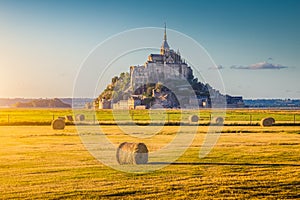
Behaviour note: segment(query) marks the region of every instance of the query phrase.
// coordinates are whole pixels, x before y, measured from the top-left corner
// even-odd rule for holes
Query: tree
[[[115,101],[121,100],[122,97],[125,91],[129,88],[130,84],[130,76],[128,72],[123,72],[118,76],[113,77],[110,84],[107,85],[107,86],[101,94],[97,97],[98,101],[102,99],[106,99],[109,100],[113,99]]]

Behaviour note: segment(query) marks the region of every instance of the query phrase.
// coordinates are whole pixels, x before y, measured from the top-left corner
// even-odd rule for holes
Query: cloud
[[[225,68],[221,65],[215,65],[213,66],[208,68],[208,69],[213,70],[220,70]]]
[[[217,65],[217,69],[222,69],[225,68],[221,65]]]
[[[275,69],[279,70],[277,69],[289,68],[286,66],[278,64],[274,64],[267,62],[258,62],[260,63],[256,63],[248,66],[240,66],[234,65],[229,68],[234,69],[246,69],[253,70],[268,69],[273,70],[271,69]]]
[[[284,91],[287,93],[291,93],[292,91],[288,89]]]

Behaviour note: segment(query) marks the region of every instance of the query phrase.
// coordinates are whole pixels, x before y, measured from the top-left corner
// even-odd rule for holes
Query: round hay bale
[[[270,120],[271,120],[274,125],[275,123],[275,119],[271,117],[270,116]]]
[[[190,123],[194,122],[198,122],[199,118],[197,115],[193,115],[189,116],[189,121]]]
[[[74,122],[73,117],[72,115],[71,115],[66,115],[65,117],[67,120],[72,122],[73,120]]]
[[[224,118],[222,117],[215,117],[214,119],[213,117],[212,123],[216,125],[223,125],[224,121]]]
[[[63,130],[65,127],[65,121],[62,119],[57,119],[53,120],[51,124],[52,128],[52,129],[57,130]]]
[[[116,155],[117,160],[120,165],[127,164],[146,164],[148,161],[148,151],[147,146],[143,143],[131,143],[125,142],[120,144],[117,150]]]
[[[262,124],[260,125],[264,127],[267,126],[273,126],[271,125],[275,124],[275,119],[271,117],[266,117],[268,118],[264,118],[262,119],[260,124]]]
[[[81,114],[76,114],[75,119],[77,121],[84,121],[85,119],[85,115]]]

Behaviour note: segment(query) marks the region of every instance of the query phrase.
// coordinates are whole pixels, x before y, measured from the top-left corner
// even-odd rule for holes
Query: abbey
[[[131,66],[130,71],[131,87],[133,90],[142,85],[146,83],[153,83],[160,82],[166,80],[174,80],[183,79],[187,80],[193,78],[193,73],[192,69],[188,65],[181,57],[179,50],[176,52],[170,48],[167,41],[166,26],[165,26],[163,42],[160,49],[160,54],[150,54],[147,60],[144,65],[138,66]]]
[[[175,51],[171,49],[167,41],[166,25],[165,27],[163,40],[159,54],[150,54],[144,65],[130,66],[130,71],[125,73],[121,73],[119,77],[112,78],[112,82],[107,87],[99,96],[95,101],[95,107],[102,109],[152,109],[156,106],[166,108],[178,108],[193,109],[195,106],[201,108],[211,107],[214,101],[214,107],[222,106],[223,102],[226,101],[228,107],[244,107],[244,103],[242,97],[233,97],[229,95],[223,95],[217,90],[213,88],[208,84],[201,83],[194,77],[192,69],[181,56],[179,50]]]

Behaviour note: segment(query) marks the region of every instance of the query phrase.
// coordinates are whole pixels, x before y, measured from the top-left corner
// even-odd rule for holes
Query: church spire
[[[167,42],[166,26],[166,24],[165,22],[164,31],[164,38],[161,48],[160,52],[162,55],[166,53],[165,52],[169,51],[169,46]]]

